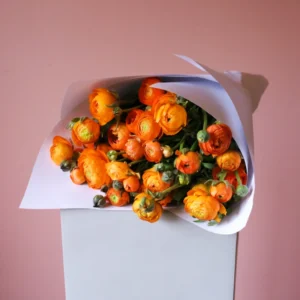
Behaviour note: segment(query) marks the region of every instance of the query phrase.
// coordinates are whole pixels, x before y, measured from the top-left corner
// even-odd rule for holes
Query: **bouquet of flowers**
[[[61,120],[46,139],[39,152],[21,207],[33,209],[53,209],[88,208],[102,210],[131,210],[142,220],[151,223],[157,222],[166,210],[195,225],[209,231],[221,234],[230,234],[241,230],[246,224],[252,208],[255,187],[252,115],[267,85],[266,79],[262,76],[230,71],[221,73],[199,64],[189,58],[181,56],[186,61],[208,73],[201,75],[158,75],[110,78],[100,80],[82,81],[72,84],[68,90],[63,102]]]
[[[78,116],[69,121],[70,139],[55,135],[50,151],[51,160],[65,172],[70,172],[70,180],[77,185],[87,184],[90,188],[99,190],[103,192],[93,198],[94,207],[121,206],[131,205],[134,212],[140,219],[152,223],[159,220],[166,206],[183,205],[186,212],[194,218],[196,222],[208,222],[209,226],[220,223],[235,202],[240,201],[247,195],[247,174],[242,154],[232,136],[232,132],[229,126],[217,120],[203,109],[186,99],[174,93],[151,87],[155,83],[162,82],[159,78],[151,77],[143,80],[138,90],[130,91],[131,97],[123,100],[115,91],[100,87],[96,89],[90,94],[88,103],[91,116]]]

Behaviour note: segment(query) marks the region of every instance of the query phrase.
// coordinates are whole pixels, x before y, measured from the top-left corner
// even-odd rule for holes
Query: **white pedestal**
[[[141,221],[131,212],[122,211],[122,212],[86,210],[62,210],[61,214],[66,295],[67,300],[173,300],[203,299],[212,300],[216,299],[233,300],[236,245],[237,235],[223,236],[209,233],[178,218],[167,211],[159,222],[152,224]]]

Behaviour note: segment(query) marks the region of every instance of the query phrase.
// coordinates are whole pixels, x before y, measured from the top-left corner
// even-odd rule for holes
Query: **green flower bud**
[[[181,174],[178,175],[178,180],[180,184],[181,185],[188,185],[190,183],[191,177],[190,175],[181,173]]]
[[[111,150],[107,152],[107,156],[110,161],[116,161],[118,156],[118,152],[114,150]]]
[[[64,160],[60,165],[61,170],[64,172],[71,171],[71,170],[73,167],[73,161],[71,160]]]
[[[123,185],[122,182],[115,180],[112,182],[112,187],[117,190],[119,190],[123,189]]]
[[[235,192],[238,196],[243,197],[245,197],[248,193],[249,191],[247,186],[243,185],[239,185],[236,189],[236,192]]]
[[[173,172],[169,170],[170,171],[164,171],[162,174],[162,180],[165,182],[169,183],[173,181],[174,177],[174,176]]]
[[[154,169],[159,172],[170,171],[168,170],[173,170],[173,166],[171,164],[163,163],[159,163],[154,165]]]
[[[100,195],[96,195],[93,199],[94,207],[98,207],[102,208],[105,207],[106,203],[106,201],[104,197],[105,196]]]
[[[199,132],[198,130],[197,136],[197,140],[202,143],[205,142],[207,142],[208,141],[210,137],[209,133],[205,130],[200,130]]]
[[[107,185],[103,185],[100,189],[102,192],[106,193],[108,191],[109,187]]]

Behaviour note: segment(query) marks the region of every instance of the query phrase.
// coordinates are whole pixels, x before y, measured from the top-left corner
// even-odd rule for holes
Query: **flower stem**
[[[207,126],[207,122],[208,122],[207,118],[207,114],[205,110],[202,109],[203,117],[203,130],[206,130]]]
[[[182,187],[182,185],[178,183],[176,184],[175,184],[165,190],[161,192],[161,194],[159,198],[160,199],[155,201],[160,201],[165,198],[167,194],[168,194],[172,191],[181,187]]]
[[[146,161],[145,159],[141,159],[139,160],[133,161],[129,163],[128,162],[128,166],[130,166],[130,167],[135,164]]]
[[[242,185],[242,183],[241,179],[237,170],[235,172],[235,176],[237,180],[238,184],[238,185]]]
[[[131,108],[125,109],[121,109],[122,113],[126,113],[134,109],[138,109],[143,107],[142,103],[141,105],[136,106]]]
[[[190,149],[190,151],[195,151],[197,147],[198,143],[198,140],[195,140]]]
[[[177,150],[178,147],[183,148],[184,142],[187,136],[187,134],[185,134],[179,142],[174,146],[172,148],[173,151]]]

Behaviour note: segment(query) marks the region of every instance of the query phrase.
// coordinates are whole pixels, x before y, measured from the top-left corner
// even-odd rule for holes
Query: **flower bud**
[[[100,189],[102,192],[106,193],[108,191],[109,187],[107,185],[103,185]]]
[[[71,170],[73,166],[72,160],[65,160],[61,163],[60,167],[63,172],[66,172]]]
[[[170,171],[164,171],[162,174],[162,180],[165,182],[169,183],[173,181],[174,177],[174,176],[173,172],[169,170]]]
[[[168,158],[172,156],[174,152],[173,151],[171,147],[167,145],[166,145],[162,147],[163,155],[165,158]]]
[[[106,203],[106,201],[104,197],[105,196],[100,195],[96,195],[93,199],[94,207],[98,207],[102,208],[105,207]]]
[[[245,197],[248,193],[248,189],[246,185],[240,185],[236,188],[236,192],[235,192],[238,196],[243,197]]]
[[[188,185],[190,183],[191,177],[190,175],[181,173],[181,174],[178,175],[178,180],[181,185]]]
[[[114,180],[112,183],[112,187],[117,190],[119,190],[123,189],[123,185],[122,182],[118,181],[119,180]]]
[[[197,136],[197,140],[201,143],[207,142],[208,141],[210,137],[209,133],[205,130],[200,130],[199,132],[198,130]]]
[[[107,152],[107,156],[110,161],[116,161],[118,156],[118,152],[114,150],[111,150]]]
[[[173,170],[173,166],[171,164],[163,163],[159,163],[154,165],[154,169],[159,172],[169,171]]]

